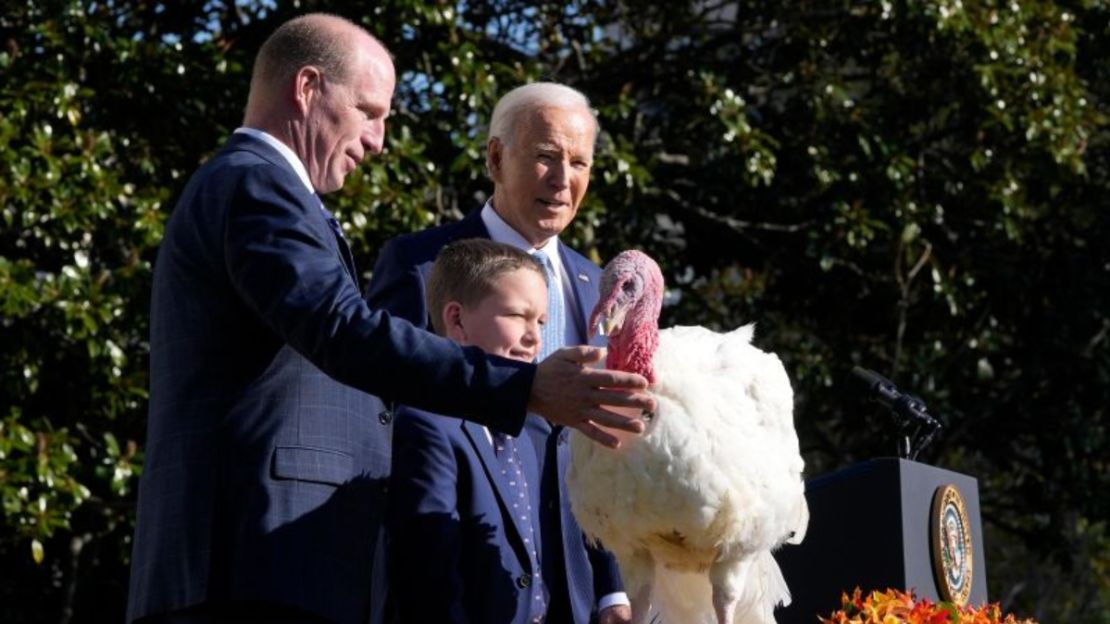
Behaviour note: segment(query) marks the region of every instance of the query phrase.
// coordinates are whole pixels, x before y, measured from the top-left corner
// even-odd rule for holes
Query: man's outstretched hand
[[[641,419],[617,413],[601,406],[631,408],[640,412],[651,412],[655,410],[655,401],[643,391],[649,386],[645,378],[637,374],[588,367],[602,360],[604,351],[598,347],[578,346],[558,350],[539,364],[529,401],[528,408],[554,423],[575,428],[595,441],[611,448],[617,448],[620,443],[618,437],[604,430],[608,428],[642,434],[645,424]]]

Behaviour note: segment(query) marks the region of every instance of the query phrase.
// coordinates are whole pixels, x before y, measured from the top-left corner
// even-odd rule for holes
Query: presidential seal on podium
[[[937,488],[933,500],[930,527],[933,565],[939,596],[960,606],[966,604],[971,591],[974,553],[971,538],[971,528],[964,500],[956,486],[949,484]]]

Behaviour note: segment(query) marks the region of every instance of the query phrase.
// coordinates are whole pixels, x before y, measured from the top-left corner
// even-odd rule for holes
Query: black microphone
[[[941,428],[941,424],[928,413],[925,404],[920,398],[901,392],[890,380],[871,370],[856,366],[852,370],[852,374],[864,382],[872,394],[875,401],[889,409],[902,418],[905,423],[915,421],[926,426],[931,430],[924,438],[917,441],[916,448],[908,448],[904,450],[906,457],[914,458],[920,450],[930,442],[934,436]],[[907,446],[910,441],[907,436]]]

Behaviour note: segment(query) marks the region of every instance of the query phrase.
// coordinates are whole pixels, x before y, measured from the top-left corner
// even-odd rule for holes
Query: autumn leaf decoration
[[[968,606],[961,607],[949,602],[934,603],[927,599],[916,600],[912,594],[893,589],[869,592],[865,597],[857,587],[850,596],[846,593],[842,594],[841,608],[827,617],[818,617],[820,624],[1038,624],[1032,619],[1017,619],[1011,613],[1003,616],[998,602],[978,607]]]

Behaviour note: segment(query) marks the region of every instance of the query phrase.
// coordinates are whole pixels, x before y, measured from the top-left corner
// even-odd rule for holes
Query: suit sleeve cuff
[[[630,600],[625,592],[614,592],[601,598],[598,603],[598,611],[600,612],[609,607],[621,605],[630,606]]]

